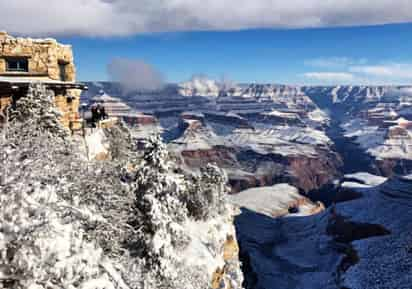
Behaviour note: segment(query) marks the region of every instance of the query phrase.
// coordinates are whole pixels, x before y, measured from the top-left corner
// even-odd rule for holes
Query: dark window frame
[[[7,57],[5,58],[6,62],[6,71],[9,72],[29,72],[29,59],[26,57]]]
[[[67,81],[67,67],[69,63],[64,61],[58,61],[59,73],[59,79],[62,81]]]

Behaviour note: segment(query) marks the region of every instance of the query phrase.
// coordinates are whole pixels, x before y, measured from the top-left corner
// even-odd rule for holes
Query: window
[[[60,62],[59,63],[59,73],[60,79],[61,81],[65,81],[67,80],[66,73],[66,65],[68,64]]]
[[[71,104],[73,101],[74,97],[70,95],[69,94],[66,98],[66,100],[67,104]]]
[[[26,58],[7,58],[6,61],[6,70],[12,72],[28,72],[29,70],[28,63],[28,59]]]

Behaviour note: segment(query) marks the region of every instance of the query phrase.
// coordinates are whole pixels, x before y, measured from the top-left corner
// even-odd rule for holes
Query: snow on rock
[[[372,157],[374,172],[389,176],[395,173],[402,174],[410,172],[412,167],[412,124],[411,119],[412,115],[410,107],[411,100],[410,87],[404,86],[338,86],[334,87],[303,87],[302,90],[308,95],[322,108],[331,112],[336,115],[335,121],[339,122],[344,131],[344,135],[348,140],[358,144],[362,150]]]
[[[224,201],[227,192],[225,174],[214,166],[208,166],[200,171],[200,176],[184,175],[178,172],[168,158],[168,153],[158,137],[139,160],[130,159],[135,165],[123,176],[123,169],[118,171],[108,163],[104,167],[99,167],[97,162],[84,163],[86,170],[79,172],[77,166],[72,163],[66,164],[64,159],[58,166],[68,165],[69,176],[63,175],[50,181],[47,170],[34,175],[36,182],[26,178],[21,182],[5,187],[0,186],[0,236],[0,282],[14,282],[15,288],[26,288],[35,283],[38,289],[44,289],[52,287],[68,289],[85,289],[168,288],[183,288],[187,289],[210,288],[241,289],[242,277],[238,255],[238,249],[233,222],[234,209]],[[89,168],[97,169],[90,176],[81,174]],[[103,170],[110,175],[99,175]],[[92,179],[95,174],[101,178]]]
[[[332,142],[321,128],[316,129],[305,125],[282,125],[266,124],[228,113],[209,112],[204,113],[204,119],[186,113],[174,133],[170,135],[170,142],[168,146],[178,157],[185,166],[192,170],[196,170],[203,165],[209,163],[215,163],[226,170],[229,175],[233,191],[239,191],[250,187],[272,185],[277,176],[283,176],[285,170],[290,172],[289,176],[293,179],[293,184],[307,191],[322,185],[338,173],[336,169],[339,164],[339,160],[333,152]]]
[[[1,222],[0,227],[0,265],[0,276],[4,279],[14,280],[18,288],[28,288],[36,283],[38,289],[52,287],[52,280],[58,281],[62,288],[119,288],[101,266],[103,262],[111,262],[104,254],[102,249],[92,241],[88,241],[80,218],[65,220],[64,215],[70,214],[72,209],[71,205],[60,199],[57,195],[55,187],[38,184],[32,188],[21,188],[20,192],[13,196],[9,195],[0,195],[0,204],[2,208],[0,215]],[[91,216],[100,218],[86,208],[82,208],[75,213],[81,212],[83,216]],[[14,247],[19,242],[23,242],[22,246]]]
[[[364,172],[357,172],[359,173],[347,174],[344,176],[344,180],[349,179],[364,185],[369,186],[377,186],[387,181],[387,178],[379,176]]]
[[[240,255],[249,269],[246,279],[247,288],[295,288],[316,289],[320,288],[337,289],[345,288],[358,289],[372,288],[376,289],[391,288],[409,289],[412,282],[412,260],[409,255],[412,242],[412,233],[410,229],[412,198],[412,183],[409,178],[397,177],[385,181],[379,177],[359,173],[347,176],[360,180],[357,187],[355,180],[351,189],[361,193],[358,198],[340,203],[317,215],[295,218],[288,217],[278,218],[270,218],[245,210],[236,218],[236,223],[241,250]]]
[[[184,96],[197,96],[214,97],[218,97],[220,89],[218,84],[214,81],[201,76],[195,76],[197,77],[193,77],[190,81],[182,83],[179,86],[179,93]]]
[[[172,142],[169,146],[171,150],[178,151],[187,151],[208,150],[212,149],[216,146],[221,145],[225,145],[225,140],[214,133],[210,128],[206,127],[200,127],[194,131],[190,129],[185,130],[182,136]],[[195,120],[186,120],[190,122]]]
[[[308,114],[309,119],[314,120],[312,121],[318,122],[324,124],[328,124],[330,120],[330,116],[324,111],[318,108],[317,108],[312,111],[311,110]]]
[[[353,244],[359,256],[359,262],[353,266],[345,273],[343,285],[349,288],[409,288],[412,283],[412,261],[407,249],[411,247],[412,235],[410,228],[412,199],[412,182],[406,178],[400,177],[395,177],[376,187],[371,187],[368,189],[362,189],[363,198],[349,202],[340,204],[337,208],[338,212],[346,216],[350,216],[352,221],[358,222],[379,224],[387,229],[391,233],[383,237],[368,238],[356,241]]]
[[[273,289],[277,288],[302,289],[337,288],[331,286],[335,282],[331,268],[335,268],[339,263],[339,254],[332,249],[329,243],[331,238],[321,236],[319,233],[327,222],[323,213],[307,217],[279,218],[272,218],[257,214],[251,211],[244,211],[236,218],[236,226],[241,250],[240,255],[242,260],[249,270],[245,277],[247,284],[246,288],[258,288]]]
[[[306,198],[300,195],[296,188],[287,184],[279,184],[269,187],[252,188],[233,195],[229,196],[230,201],[237,206],[246,208],[258,213],[273,217],[284,216],[289,214],[291,209],[295,210],[291,215],[311,215],[316,211],[320,211],[320,204],[315,204]]]
[[[222,250],[221,254],[216,256],[212,250],[215,250],[214,245],[221,247],[224,245],[227,240],[228,236],[236,237],[235,229],[233,225],[233,216],[235,215],[235,211],[231,208],[229,208],[228,214],[223,215],[206,221],[198,221],[188,220],[183,226],[184,231],[191,237],[191,241],[182,253],[180,257],[188,266],[200,266],[206,268],[209,276],[213,276],[217,268],[223,268],[225,264],[225,259]]]
[[[88,159],[92,160],[94,159],[103,160],[108,158],[110,154],[110,147],[106,136],[103,129],[97,128],[99,129],[92,129],[91,133],[86,135],[84,138],[84,140],[86,152]]]
[[[274,126],[269,129],[235,129],[232,134],[227,136],[227,140],[231,142],[236,147],[249,148],[263,155],[273,153],[285,156],[292,155],[297,155],[316,156],[316,146],[328,146],[330,142],[329,138],[322,132],[306,127],[303,128],[299,127]]]
[[[412,132],[403,129],[404,135],[400,136],[391,136],[387,129],[376,126],[368,125],[367,121],[357,118],[355,118],[343,124],[342,127],[345,131],[345,137],[354,138],[354,141],[360,145],[368,153],[378,159],[401,159],[412,160]]]
[[[273,116],[277,116],[281,118],[290,119],[296,119],[300,117],[296,114],[295,113],[283,112],[277,110],[273,110],[267,113],[264,113],[264,115]]]

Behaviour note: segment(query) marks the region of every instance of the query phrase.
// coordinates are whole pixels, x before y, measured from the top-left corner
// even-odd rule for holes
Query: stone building
[[[55,103],[62,114],[62,123],[67,127],[75,127],[79,125],[81,121],[78,111],[79,107],[81,90],[86,88],[85,86],[75,82],[76,78],[76,73],[71,45],[63,45],[52,39],[44,39],[16,38],[9,35],[5,32],[0,32],[0,111],[4,111],[5,107],[12,104],[21,97],[26,95],[28,86],[34,82],[41,82],[49,89],[53,91],[55,96]]]

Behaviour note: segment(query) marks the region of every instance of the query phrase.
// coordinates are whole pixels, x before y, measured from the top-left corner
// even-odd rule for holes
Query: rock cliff
[[[409,250],[412,238],[411,232],[407,229],[412,216],[409,209],[411,203],[412,181],[407,177],[394,178],[388,180],[366,174],[347,176],[348,180],[340,185],[344,188],[358,192],[358,197],[337,204],[320,213],[305,217],[295,217],[291,214],[278,218],[268,218],[250,211],[244,211],[236,220],[242,260],[247,263],[246,288],[364,288],[410,288],[412,266]]]

